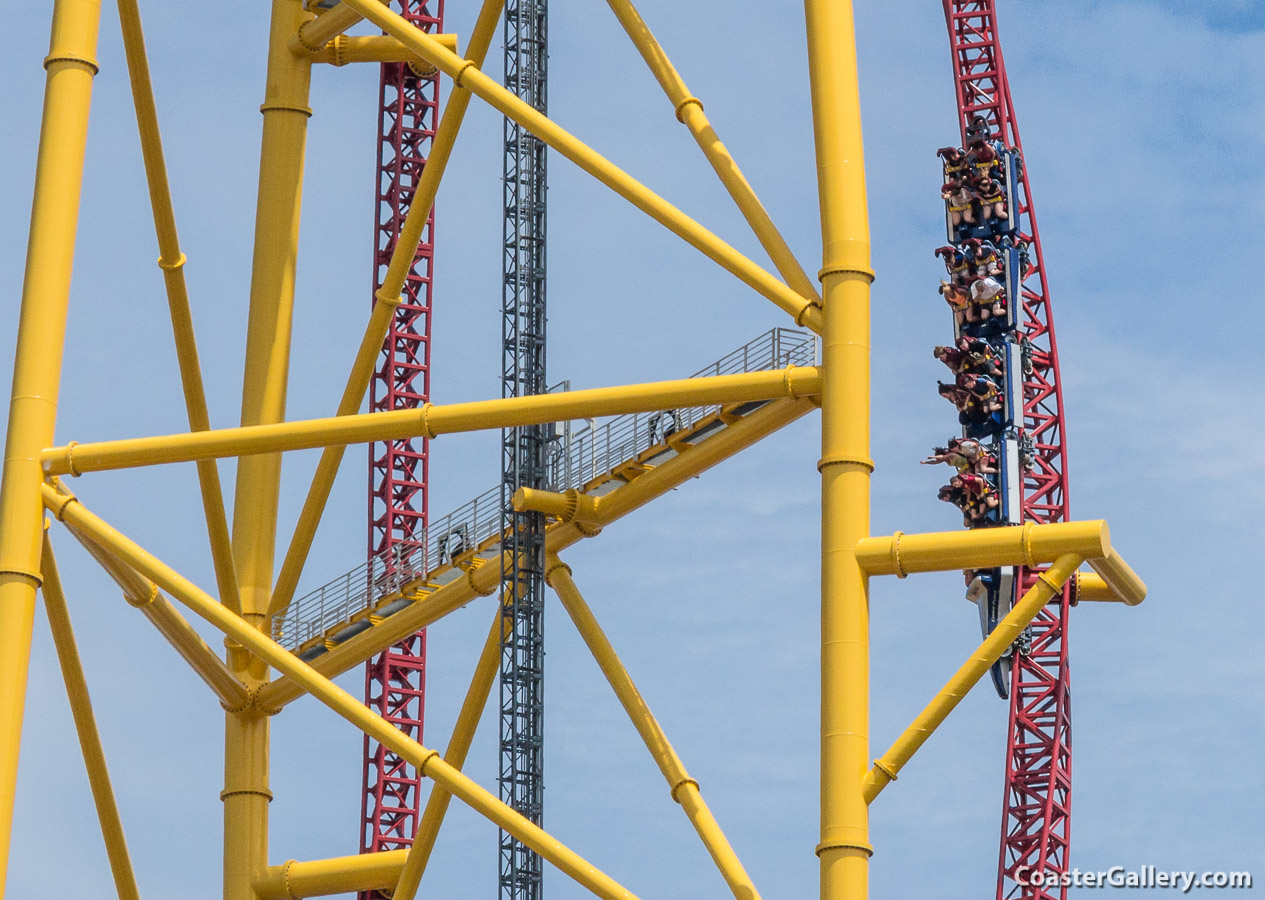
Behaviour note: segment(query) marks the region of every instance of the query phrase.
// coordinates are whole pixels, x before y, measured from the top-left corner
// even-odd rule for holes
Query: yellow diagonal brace
[[[339,4],[311,19],[304,21],[299,27],[293,44],[295,49],[313,51],[318,50],[331,40],[353,27],[364,18],[360,13],[346,4]]]
[[[119,900],[139,900],[139,893],[87,686],[60,577],[47,531],[44,536],[41,567],[44,604],[63,677],[114,882]]]
[[[501,641],[507,636],[510,620],[499,607],[479,657],[443,760],[459,772],[463,767],[484,709],[496,680],[499,669]],[[451,794],[436,785],[430,794],[404,865],[391,895],[392,900],[414,900],[451,800]]]
[[[639,182],[469,63],[449,51],[431,36],[414,27],[398,14],[372,0],[344,0],[344,4],[353,7],[365,17],[433,63],[462,87],[466,88],[656,220],[795,318],[798,323],[820,332],[822,311],[771,274]]]
[[[667,782],[673,800],[680,804],[728,885],[736,900],[760,900],[758,892],[701,795],[697,782],[691,778],[659,724],[651,712],[574,582],[570,568],[560,561],[556,554],[547,555],[545,579],[558,596]]]
[[[173,595],[200,617],[242,645],[245,650],[302,686],[307,692],[370,737],[407,760],[423,774],[543,857],[591,892],[607,900],[636,900],[635,896],[539,827],[444,761],[437,751],[425,748],[393,727],[389,722],[225,607],[178,573],[100,519],[74,500],[60,507],[60,519],[88,533],[91,538]],[[63,500],[50,486],[42,489],[46,503],[56,506]]]
[[[355,63],[373,63],[396,62],[416,63],[419,69],[426,68],[432,74],[436,71],[430,63],[423,60],[393,37],[381,35],[351,37],[339,35],[318,50],[307,52],[312,62],[340,66]],[[456,53],[458,40],[456,34],[439,34],[435,37],[450,50]]]
[[[108,551],[95,543],[86,535],[69,526],[71,533],[121,589],[128,604],[140,610],[192,669],[212,690],[226,709],[241,709],[248,705],[250,698],[245,686],[180,613],[159,591],[154,583],[112,556]],[[60,494],[62,504],[71,501],[71,495]]]
[[[784,369],[536,395],[445,405],[426,404],[418,408],[310,420],[246,426],[203,432],[65,446],[47,450],[41,455],[46,473],[56,475],[304,449],[344,444],[392,440],[480,430],[511,428],[588,417],[616,415],[689,407],[751,402],[813,395],[820,389],[820,374],[815,367],[791,367]]]
[[[704,111],[703,104],[689,90],[633,4],[627,0],[607,0],[608,4],[635,45],[673,106],[676,117],[690,132],[779,272],[790,287],[811,302],[820,305],[820,297],[815,286],[803,269],[728,150],[716,134]]]
[[[410,202],[410,209],[402,226],[382,285],[375,299],[375,306],[336,413],[339,417],[350,415],[358,410],[367,389],[408,274],[411,270],[438,189],[464,118],[470,94],[463,90],[454,90],[432,143],[427,161]],[[292,598],[343,457],[345,446],[329,447],[321,455],[270,599],[269,615],[284,610]],[[471,37],[467,55],[476,65],[481,64],[491,43],[503,4],[500,0],[485,0]]]
[[[163,275],[190,431],[205,431],[211,428],[184,272],[185,257],[180,247],[139,10],[136,0],[118,0],[119,16],[160,256],[158,263]],[[234,610],[241,610],[233,559],[229,529],[218,470],[214,460],[204,460],[197,463],[197,474],[208,532],[217,587],[224,603]]]
[[[970,658],[954,675],[882,757],[876,761],[864,779],[864,800],[870,804],[888,783],[892,782],[903,767],[990,668],[1014,642],[1037,614],[1062,588],[1081,561],[1075,554],[1061,556],[1047,571],[1038,576],[1038,580],[993,630]]]

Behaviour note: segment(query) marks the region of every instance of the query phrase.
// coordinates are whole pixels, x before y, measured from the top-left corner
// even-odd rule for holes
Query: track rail
[[[1065,589],[1059,602],[1048,605],[1031,624],[1029,649],[1015,655],[1010,698],[1009,728],[997,900],[1066,898],[1067,887],[1037,887],[1017,880],[1019,867],[1048,876],[1067,873],[1071,793],[1071,728],[1067,630],[1070,593]],[[1032,343],[1033,372],[1024,379],[1023,431],[1035,444],[1034,468],[1025,476],[1022,493],[1023,520],[1039,523],[1063,522],[1069,518],[1064,422],[1056,343],[1045,268],[1026,165],[1019,183],[1018,213],[1020,234],[1028,241],[1033,267],[1023,282],[1021,331]],[[1007,146],[1022,147],[998,35],[994,0],[943,0],[952,51],[959,121],[963,134],[973,117],[983,115]],[[1031,582],[1032,571],[1017,580],[1019,590]]]

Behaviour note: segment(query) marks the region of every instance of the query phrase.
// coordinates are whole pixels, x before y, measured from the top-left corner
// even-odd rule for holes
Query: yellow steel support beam
[[[308,124],[311,60],[291,53],[288,44],[310,14],[301,0],[272,0],[264,101],[260,108],[263,120],[242,395],[241,425],[268,425],[285,419],[303,177]],[[226,714],[223,804],[223,900],[255,900],[252,881],[268,864],[270,722],[268,717],[251,708]],[[281,468],[281,455],[275,451],[237,461],[232,541],[242,615],[253,634],[268,627],[267,613],[273,580]],[[228,641],[231,669],[253,690],[269,679],[267,666],[244,651],[239,641]],[[217,610],[239,622],[232,610],[216,605]]]
[[[435,38],[414,27],[401,16],[373,0],[344,0],[344,4],[353,7],[366,18],[431,62],[460,86],[467,89],[606,185],[795,318],[798,323],[819,331],[821,327],[820,309],[715,235],[479,70],[476,66],[444,48]]]
[[[607,0],[608,4],[635,45],[673,106],[676,117],[690,132],[786,283],[803,297],[819,307],[820,298],[815,287],[792,252],[728,150],[718,137],[704,112],[702,101],[693,96],[630,0]]]
[[[234,456],[245,456],[319,447],[493,429],[511,428],[578,418],[647,412],[668,409],[809,396],[819,392],[822,380],[817,367],[789,367],[784,369],[498,399],[446,405],[425,404],[418,408],[153,437],[66,446],[49,449],[43,454],[44,468],[51,475],[97,471]]]
[[[1138,605],[1145,599],[1147,592],[1146,585],[1128,564],[1114,551],[1114,550],[1099,558],[1087,558],[1087,563],[1110,590],[1117,601],[1132,606]]]
[[[603,528],[811,411],[814,407],[810,400],[784,400],[752,413],[700,445],[668,461],[637,478],[634,482],[600,498],[594,521],[560,524],[548,529],[547,549],[557,552],[598,533]],[[329,679],[370,658],[405,637],[469,603],[476,596],[494,594],[500,577],[500,562],[494,559],[474,570],[468,577],[447,584],[381,623],[341,643],[312,662],[313,668]],[[261,688],[256,704],[262,709],[278,709],[303,695],[302,687],[287,679],[281,678]]]
[[[245,651],[287,676],[341,717],[415,766],[422,774],[515,837],[597,896],[611,900],[635,900],[635,896],[540,828],[444,761],[437,752],[426,748],[397,730],[394,726],[237,615],[231,612],[195,585],[73,500],[65,504],[52,488],[44,488],[44,499],[58,510],[58,518],[85,532],[96,542],[165,589],[199,616],[240,644]],[[254,900],[254,881],[268,869],[265,863],[252,872],[246,888]],[[226,853],[226,865],[241,866],[242,860],[230,860]],[[229,716],[230,725],[246,718]],[[248,748],[254,743],[242,740]]]
[[[856,555],[863,569],[870,575],[904,575],[913,573],[1015,565],[1034,567],[1051,562],[1070,552],[1084,559],[1104,557],[1111,552],[1109,527],[1102,519],[1077,522],[1044,524],[1027,523],[1021,526],[919,534],[901,534],[863,539],[856,547]]]
[[[445,113],[433,139],[429,156],[412,198],[381,287],[377,293],[374,309],[337,410],[337,416],[351,415],[358,410],[373,374],[381,348],[411,269],[440,183],[460,129],[469,100],[469,92],[454,89]],[[274,614],[287,606],[292,598],[343,457],[344,446],[327,448],[320,458],[269,603],[269,613]],[[500,0],[485,0],[471,37],[467,55],[476,65],[481,64],[491,44],[503,4]]]
[[[1077,572],[1074,578],[1073,599],[1077,602],[1112,602],[1116,603],[1127,602],[1099,576],[1092,572]]]
[[[297,52],[308,51],[316,51],[363,20],[363,16],[359,12],[345,4],[341,3],[313,18],[304,20],[298,25],[296,35],[290,46]]]
[[[556,593],[666,780],[673,800],[681,805],[730,889],[736,900],[760,900],[758,892],[701,795],[698,784],[689,774],[657,721],[651,712],[574,582],[570,568],[559,560],[556,554],[550,553],[547,557],[545,580]]]
[[[870,286],[873,282],[853,16],[851,0],[805,0],[808,48],[823,248],[822,285],[824,306],[821,488],[822,492],[821,759],[820,842],[816,849],[820,867],[820,895],[823,900],[864,900],[868,895],[868,865],[872,850],[861,782],[869,763],[869,579],[856,558],[856,544],[870,533]]]
[[[154,583],[114,557],[84,534],[71,527],[67,528],[120,588],[128,604],[139,609],[196,673],[212,690],[226,709],[239,710],[248,705],[250,697],[245,686],[176,609],[159,591]],[[59,492],[60,503],[70,502],[74,496]]]
[[[139,893],[98,730],[65,596],[50,541],[45,532],[41,564],[44,604],[63,677],[114,882],[119,900],[139,900]]]
[[[1080,563],[1080,559],[1074,554],[1066,554],[1055,561],[993,630],[970,658],[953,676],[884,755],[876,761],[865,777],[864,792],[866,804],[872,802],[888,783],[895,779],[903,767],[990,668],[1015,641],[1041,609],[1059,592]]]
[[[282,865],[268,867],[253,883],[258,900],[286,900],[372,891],[388,892],[395,883],[408,850],[394,850],[311,861],[289,861]]]
[[[1066,554],[1073,554],[1087,561],[1100,575],[1090,577],[1088,599],[1103,599],[1138,606],[1145,598],[1147,589],[1145,584],[1111,546],[1107,522],[1100,520],[1083,521],[1040,525],[1031,523],[1015,527],[906,535],[899,532],[893,536],[868,538],[858,542],[856,553],[863,569],[870,575],[896,575],[903,577],[911,573],[1014,565],[1032,568],[1052,562]],[[1107,596],[1093,596],[1105,590]]]
[[[480,720],[498,675],[501,644],[508,632],[510,621],[499,607],[481,652],[444,756],[444,761],[458,772],[462,770]],[[405,862],[393,887],[392,900],[414,900],[453,795],[436,785],[432,789]]]
[[[46,84],[9,409],[3,469],[0,479],[0,894],[6,878],[29,658],[37,589],[39,585],[43,523],[39,450],[53,440],[81,189],[100,12],[100,0],[54,0],[49,55],[45,58]]]
[[[515,511],[536,511],[557,519],[564,523],[575,521],[584,522],[593,522],[600,498],[580,493],[576,488],[569,489],[563,493],[559,493],[524,487],[519,487],[511,498]]]
[[[117,4],[159,250],[158,264],[163,275],[190,431],[209,431],[210,423],[184,271],[186,259],[180,247],[139,10],[136,0],[118,0]],[[240,609],[229,529],[218,468],[213,460],[204,460],[197,463],[197,474],[208,532],[217,587],[223,602],[233,609]]]
[[[349,37],[340,34],[317,51],[306,51],[314,63],[328,64],[338,67],[354,63],[404,62],[415,64],[419,74],[434,74],[436,68],[391,36],[383,35]],[[451,52],[457,52],[458,38],[456,34],[440,34],[434,36]]]

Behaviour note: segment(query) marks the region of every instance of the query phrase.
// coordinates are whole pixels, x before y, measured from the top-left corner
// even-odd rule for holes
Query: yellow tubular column
[[[183,267],[186,259],[180,248],[139,11],[136,0],[117,0],[119,15],[160,255],[158,264],[163,274],[190,430],[205,431],[210,429],[209,418]],[[217,464],[210,460],[197,463],[197,473],[208,530],[217,585],[222,601],[235,611],[240,609],[229,530]]]
[[[45,607],[83,756],[90,786],[119,900],[139,900],[139,894],[92,707],[89,693],[74,635],[67,605],[51,545],[45,532],[41,566]]]
[[[553,552],[547,555],[546,580],[556,593],[668,783],[672,798],[681,805],[732,892],[736,900],[759,900],[760,895],[702,797],[697,782],[691,778],[659,724],[651,712],[574,582],[571,571]]]
[[[868,860],[872,854],[862,780],[869,765],[869,581],[856,560],[855,547],[869,532],[871,458],[869,443],[870,415],[870,245],[852,6],[850,0],[806,0],[805,5],[823,245],[823,308],[822,481],[821,840],[818,846],[822,900],[864,900],[868,895]]]
[[[43,497],[49,505],[59,508],[59,519],[87,533],[91,539],[153,581],[202,618],[240,644],[243,649],[283,673],[336,714],[416,766],[422,774],[515,837],[594,894],[607,900],[636,900],[635,896],[566,846],[440,758],[439,752],[423,747],[279,644],[227,609],[195,585],[75,501],[66,503],[50,488],[43,489]],[[267,875],[267,865],[257,866],[256,877]],[[255,764],[266,769],[266,757]],[[255,743],[242,740],[248,748]]]
[[[43,521],[40,494],[43,475],[38,462],[39,451],[53,440],[93,78],[97,71],[95,59],[101,0],[54,0],[49,55],[45,58],[46,86],[10,402],[3,469],[0,479],[0,895],[6,876],[36,593],[39,584]]]
[[[284,420],[307,126],[311,61],[291,54],[288,43],[307,16],[301,0],[272,0],[260,163],[241,418],[243,426],[275,423]],[[252,880],[267,867],[269,784],[269,719],[256,709],[226,714],[224,810],[224,900],[255,900]],[[272,585],[281,460],[278,452],[238,460],[232,540],[243,617],[252,627],[265,631]],[[268,668],[229,640],[229,662],[235,673],[251,688],[268,680]]]
[[[471,682],[454,726],[453,732],[443,758],[445,762],[458,772],[462,769],[482,715],[499,671],[501,643],[508,621],[499,607],[479,657]],[[451,800],[452,795],[435,784],[432,789],[404,865],[392,894],[392,900],[414,900]]]
[[[376,296],[374,309],[336,414],[344,417],[356,413],[371,380],[378,357],[416,255],[428,218],[470,100],[469,91],[454,89],[432,143],[431,150],[414,194],[380,289]],[[269,603],[270,615],[284,610],[292,598],[344,454],[344,446],[327,448],[320,459]],[[492,42],[504,0],[485,0],[470,40],[466,55],[476,66],[481,65]]]
[[[420,31],[391,9],[379,6],[375,0],[343,0],[371,21],[431,62],[465,88],[532,133],[549,146],[593,176],[795,318],[801,324],[820,332],[821,320],[819,311],[800,295],[691,218],[669,203],[479,70],[446,49],[435,38]]]
[[[895,779],[903,767],[988,670],[1017,639],[1023,630],[1054,595],[1058,594],[1081,561],[1075,554],[1069,554],[1059,558],[1051,567],[1038,576],[1038,580],[994,629],[978,648],[890,748],[874,765],[865,778],[865,798],[867,803],[872,802],[885,786]]]
[[[701,101],[692,95],[646,24],[629,0],[607,0],[608,4],[631,39],[672,104],[677,118],[688,129],[789,287],[819,306],[820,300],[815,287],[792,252],[726,147],[719,139],[706,116]]]

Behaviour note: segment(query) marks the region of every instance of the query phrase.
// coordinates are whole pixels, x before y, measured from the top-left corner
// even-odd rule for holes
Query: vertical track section
[[[1048,900],[1067,897],[1067,888],[1054,876],[1068,872],[1071,787],[1071,702],[1068,659],[1069,592],[1065,589],[1060,600],[1047,606],[1031,624],[1028,646],[1015,654],[1010,701],[1008,744],[997,899]],[[1023,520],[1038,523],[1061,522],[1069,518],[1064,422],[1056,343],[1045,270],[1026,165],[1018,187],[1019,232],[1028,243],[1033,265],[1023,283],[1021,331],[1032,344],[1033,372],[1024,378],[1022,434],[1034,442],[1034,468],[1025,474],[1022,493]],[[943,0],[952,51],[959,119],[964,138],[967,123],[981,115],[1006,145],[1022,149],[998,34],[994,0]],[[1044,874],[1047,887],[1024,884],[1036,873]],[[1032,583],[1033,571],[1016,580],[1020,592]]]
[[[538,825],[543,823],[543,626],[545,546],[543,514],[514,512],[511,499],[517,487],[547,488],[547,453],[552,427],[534,426],[504,430],[502,437],[502,505],[508,555],[502,569],[501,594],[509,627],[503,631],[500,673],[500,757],[499,786],[501,799]],[[502,396],[509,397],[546,393],[546,146],[514,121],[504,120],[503,321]],[[547,112],[547,0],[506,0],[504,24],[505,87],[541,112]],[[499,836],[499,896],[504,900],[538,900],[542,895],[542,858],[503,830]]]
[[[381,65],[377,181],[375,187],[374,296],[381,286],[429,152],[438,118],[439,94],[438,74],[420,75],[407,64],[389,63]],[[433,292],[434,214],[431,210],[372,381],[370,407],[373,412],[417,407],[429,399],[431,316]],[[426,543],[428,448],[424,438],[370,444],[369,453],[368,554],[385,562],[383,570],[390,575],[396,561]],[[376,852],[410,847],[418,825],[421,777],[415,766],[366,735],[364,743],[361,852]],[[425,631],[419,631],[386,650],[366,665],[365,703],[414,740],[422,741],[425,699]],[[433,34],[443,30],[444,0],[397,0],[402,13],[412,23]],[[361,892],[359,900],[378,900],[387,896],[378,892]]]

